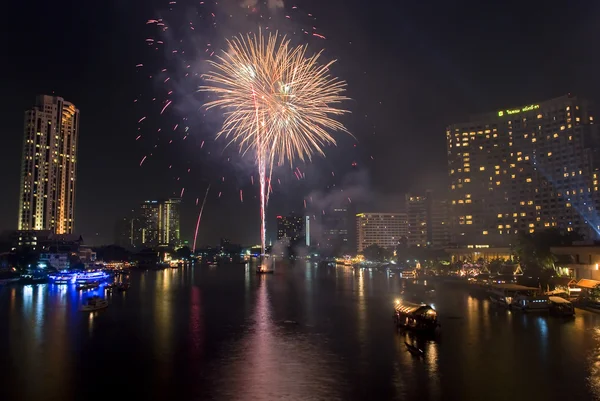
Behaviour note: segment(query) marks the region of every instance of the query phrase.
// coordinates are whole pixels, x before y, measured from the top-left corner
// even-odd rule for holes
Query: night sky
[[[216,52],[223,47],[224,37],[268,26],[290,36],[294,43],[308,43],[311,53],[325,48],[323,59],[338,59],[331,72],[348,82],[349,101],[343,105],[353,113],[341,119],[356,138],[338,133],[338,147],[326,148],[327,159],[318,158],[311,164],[296,164],[307,178],[298,180],[288,165],[274,172],[274,190],[269,207],[269,238],[274,234],[275,215],[304,210],[303,199],[308,199],[308,212],[317,215],[325,208],[350,198],[361,211],[392,211],[401,207],[402,193],[427,189],[446,190],[446,169],[445,125],[465,120],[471,114],[527,104],[571,93],[599,102],[600,3],[596,1],[448,1],[284,0],[284,9],[272,9],[260,4],[259,11],[248,17],[239,0],[205,1],[180,0],[169,6],[169,0],[79,1],[33,0],[3,4],[3,53],[0,71],[2,79],[0,169],[1,188],[0,229],[16,229],[24,111],[33,105],[36,94],[54,94],[74,103],[81,110],[75,227],[89,245],[112,243],[114,223],[143,200],[179,196],[183,188],[182,237],[191,241],[198,211],[197,201],[211,184],[198,244],[216,243],[221,236],[245,244],[259,242],[257,186],[251,184],[252,162],[214,140],[221,119],[218,113],[205,113],[201,107],[204,95],[196,93],[207,41]],[[161,36],[147,20],[162,17],[172,30]],[[159,115],[169,89],[173,103],[166,113]],[[326,40],[302,33],[302,29],[313,32],[313,25]],[[159,46],[147,46],[147,37],[165,42]],[[191,77],[183,77],[183,64],[191,65]],[[188,50],[174,55],[171,49]],[[210,11],[218,24],[212,26]],[[184,125],[190,128],[185,141]]]

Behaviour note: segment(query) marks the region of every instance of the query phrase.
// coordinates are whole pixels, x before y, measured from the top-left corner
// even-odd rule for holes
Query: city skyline
[[[519,5],[519,16],[490,4],[479,4],[476,8],[443,6],[446,17],[432,16],[419,4],[410,5],[398,17],[395,4],[383,2],[365,10],[361,1],[319,3],[310,1],[305,5],[317,16],[327,40],[315,38],[309,47],[341,60],[334,67],[337,75],[348,81],[352,115],[346,117],[347,125],[358,141],[342,141],[338,150],[308,166],[299,165],[307,177],[299,182],[290,169],[283,170],[271,201],[269,220],[293,210],[314,191],[326,191],[341,187],[354,161],[366,177],[362,193],[369,194],[363,210],[382,210],[372,199],[392,202],[394,195],[446,188],[447,170],[445,127],[455,121],[466,121],[471,114],[531,104],[570,92],[597,102],[598,79],[594,73],[600,64],[595,48],[585,39],[596,35],[598,28],[593,22],[598,10],[594,5],[572,5],[565,10],[545,9],[544,21],[530,21],[520,16],[536,14],[539,10],[534,4]],[[5,125],[5,144],[0,150],[0,169],[6,193],[6,206],[0,213],[0,229],[13,229],[18,206],[20,155],[23,131],[21,113],[30,107],[32,98],[41,93],[60,96],[73,102],[83,113],[79,153],[76,228],[91,244],[112,243],[114,221],[141,199],[177,197],[185,186],[182,204],[182,235],[188,239],[193,232],[198,211],[194,202],[213,183],[197,242],[212,243],[231,234],[231,227],[238,227],[239,242],[256,243],[255,186],[240,159],[214,146],[207,150],[216,127],[211,118],[204,127],[196,125],[187,141],[175,140],[170,149],[154,135],[145,135],[137,141],[137,122],[145,113],[133,100],[154,98],[147,72],[139,73],[134,66],[143,63],[148,73],[165,67],[149,59],[143,43],[147,37],[140,13],[150,18],[165,10],[161,2],[108,5],[99,11],[81,3],[60,14],[40,1],[40,12],[28,13],[23,4],[9,4],[9,12],[16,17],[7,24],[8,33],[16,40],[9,42],[7,51],[22,62],[2,65],[2,75],[10,78],[0,112]],[[35,54],[28,52],[25,37],[42,36],[51,29],[74,40],[68,44],[53,40]],[[167,111],[165,129],[189,108],[179,98]],[[548,40],[538,40],[544,24],[556,26]],[[61,56],[73,48],[81,49],[67,59]],[[47,67],[40,69],[38,59],[46,60]],[[108,25],[114,27],[106,33],[98,27]],[[281,32],[293,33],[294,24]],[[273,20],[285,19],[284,15],[275,15]],[[507,32],[506,23],[516,27]],[[142,168],[139,161],[147,155]],[[380,39],[394,37],[394,42]],[[114,202],[115,195],[124,201]]]

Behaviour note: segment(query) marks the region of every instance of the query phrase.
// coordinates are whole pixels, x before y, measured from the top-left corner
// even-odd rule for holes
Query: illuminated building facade
[[[76,171],[76,159],[79,125],[79,110],[71,103],[59,97],[43,95],[37,97],[35,107],[25,112],[25,124],[20,186],[18,230],[50,230],[58,234],[73,233],[74,221]]]
[[[392,249],[400,244],[405,242],[408,235],[408,222],[406,213],[360,213],[356,215],[357,237],[357,251],[361,252],[369,246],[375,244],[381,247]]]
[[[428,191],[423,195],[407,194],[405,198],[405,209],[407,216],[408,225],[407,244],[410,247],[423,247],[444,248],[449,244],[450,240],[449,221],[447,201],[442,199],[436,199],[431,191]]]
[[[600,140],[590,105],[586,101],[569,95],[539,103],[510,109],[500,110],[471,118],[470,122],[450,125],[446,131],[450,185],[452,241],[458,245],[482,243],[507,246],[518,231],[533,232],[537,230],[553,227],[566,231],[577,230],[588,238],[597,238],[600,225],[598,214],[598,158],[594,156]]]
[[[147,200],[142,203],[137,211],[132,218],[127,218],[117,221],[116,238],[120,243],[129,243],[133,248],[145,247],[149,248],[157,246],[164,246],[177,247],[181,245],[180,230],[180,212],[181,198],[171,198],[169,199],[160,201],[154,200]]]
[[[156,247],[159,243],[159,234],[158,230],[159,222],[159,202],[155,200],[146,200],[141,204],[137,216],[133,219],[137,220],[137,227],[133,230],[138,232],[134,234],[138,241],[135,245],[139,247]],[[135,221],[131,223],[135,225]]]
[[[159,241],[159,245],[164,245],[176,247],[180,245],[180,212],[181,198],[171,198],[159,203],[158,231]]]

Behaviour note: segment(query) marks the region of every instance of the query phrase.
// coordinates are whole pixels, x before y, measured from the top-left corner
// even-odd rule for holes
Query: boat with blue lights
[[[107,280],[111,278],[110,274],[102,270],[96,271],[86,271],[82,272],[64,271],[49,274],[48,277],[51,283],[58,284],[80,284],[97,282],[101,282]]]

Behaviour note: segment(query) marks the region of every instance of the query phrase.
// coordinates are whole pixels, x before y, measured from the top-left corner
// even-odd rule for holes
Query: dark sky
[[[291,36],[294,43],[308,42],[311,52],[325,48],[324,59],[338,59],[331,71],[348,82],[348,95],[353,99],[344,105],[353,113],[342,120],[357,139],[338,135],[338,148],[326,148],[327,157],[309,165],[297,164],[307,177],[298,181],[289,166],[274,172],[278,182],[269,209],[271,229],[276,214],[302,210],[305,198],[312,214],[336,201],[351,197],[363,209],[384,208],[390,210],[400,207],[400,194],[412,190],[445,188],[445,125],[464,120],[471,114],[526,104],[571,93],[599,101],[600,2],[594,1],[445,1],[285,0],[285,9],[260,11],[264,18],[246,16],[238,0],[209,1],[219,23],[216,28],[208,23],[207,9],[200,9],[199,1],[180,0],[170,8],[165,0],[77,1],[33,0],[3,4],[2,95],[0,106],[3,139],[0,148],[0,229],[16,229],[24,110],[31,107],[37,94],[55,94],[75,103],[81,112],[75,228],[89,244],[112,243],[114,222],[143,200],[179,195],[185,187],[182,222],[183,238],[192,239],[198,208],[195,200],[211,185],[198,243],[215,243],[222,235],[242,243],[258,243],[258,190],[249,177],[255,172],[250,162],[214,140],[220,116],[196,111],[203,100],[195,91],[198,81],[183,76],[181,67],[186,61],[199,69],[207,40],[218,51],[227,35],[268,24]],[[162,16],[172,29],[161,37],[145,21]],[[162,116],[158,116],[168,88],[174,89],[173,106]],[[312,30],[313,25],[327,40],[302,35],[301,28]],[[145,44],[148,37],[165,41],[159,51]],[[177,58],[170,53],[172,48],[187,49],[187,55]],[[185,125],[189,126],[189,137],[183,140]],[[166,75],[172,78],[168,85],[162,84]],[[137,124],[142,116],[149,116],[143,124]],[[143,156],[148,156],[141,168],[139,164]],[[188,30],[189,21],[197,30]],[[182,126],[171,132],[177,122]]]

